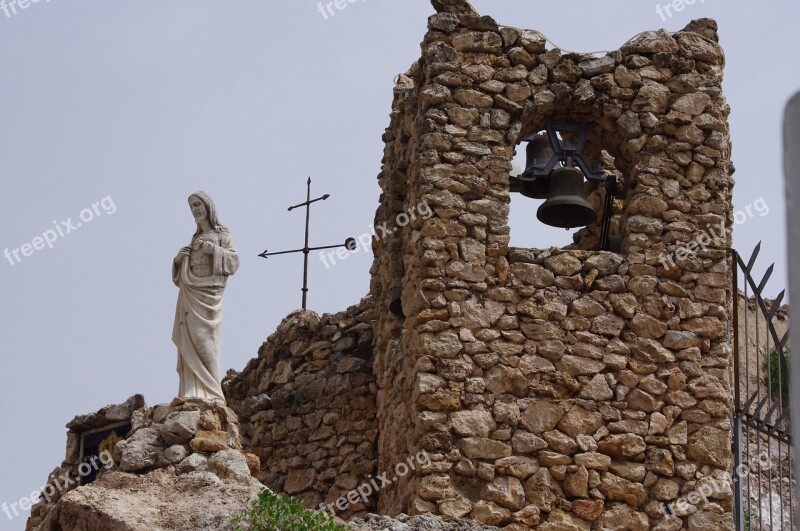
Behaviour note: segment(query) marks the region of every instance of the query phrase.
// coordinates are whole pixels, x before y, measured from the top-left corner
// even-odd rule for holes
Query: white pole
[[[784,165],[787,214],[788,262],[790,303],[800,308],[800,91],[791,98],[787,106],[784,118]],[[800,312],[791,318],[791,344],[793,351],[790,372],[790,401],[792,424],[792,440],[795,447],[800,439]],[[795,458],[795,481],[800,477],[800,462]],[[795,508],[795,525],[800,529],[800,518],[798,518],[797,504],[793,504]]]

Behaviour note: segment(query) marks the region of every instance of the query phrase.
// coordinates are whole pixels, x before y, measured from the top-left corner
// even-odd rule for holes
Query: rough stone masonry
[[[432,0],[437,13],[429,19],[420,59],[397,80],[380,181],[382,192],[375,222],[392,226],[397,216],[426,201],[435,215],[416,219],[374,242],[371,292],[359,306],[339,315],[292,314],[243,373],[230,375],[224,386],[231,406],[240,415],[245,449],[261,457],[260,480],[301,497],[312,507],[333,502],[364,481],[425,450],[431,460],[348,510],[348,516],[376,510],[383,515],[428,513],[470,518],[506,529],[732,530],[730,348],[725,334],[732,302],[727,254],[732,226],[729,112],[721,88],[724,60],[713,20],[697,20],[680,32],[646,31],[602,58],[549,50],[541,32],[503,27],[462,0]],[[626,197],[615,201],[612,231],[623,241],[620,254],[596,250],[598,227],[592,225],[575,235],[576,244],[564,249],[510,249],[509,174],[515,147],[549,121],[591,124],[585,157],[617,176]],[[718,488],[675,515],[665,513],[665,506],[711,482]],[[674,253],[696,234],[714,227],[716,237],[696,253]],[[592,203],[602,204],[603,190],[589,190]],[[665,255],[682,257],[673,262],[660,259]]]

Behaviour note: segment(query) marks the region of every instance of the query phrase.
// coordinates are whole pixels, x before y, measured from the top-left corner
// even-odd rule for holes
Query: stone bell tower
[[[548,49],[543,34],[499,26],[492,18],[478,15],[465,0],[432,0],[437,13],[430,18],[420,60],[397,81],[380,182],[382,195],[375,223],[390,229],[375,241],[372,290],[376,308],[374,373],[377,381],[378,471],[388,470],[424,449],[431,462],[380,491],[378,508],[381,513],[422,512],[472,518],[508,529],[732,529],[729,345],[725,336],[732,292],[726,250],[730,245],[732,171],[726,104],[721,88],[724,59],[713,20],[698,20],[679,32],[646,31],[601,59]],[[597,221],[576,234],[574,246],[541,250],[509,248],[510,231],[536,230],[532,227],[508,227],[511,159],[522,141],[554,122],[589,125],[585,159],[616,178],[620,193],[609,210],[610,233],[618,238],[618,252],[598,250],[606,189],[587,184],[588,200],[600,212]],[[680,501],[699,489],[706,494],[687,503]],[[429,206],[431,216],[412,215]]]

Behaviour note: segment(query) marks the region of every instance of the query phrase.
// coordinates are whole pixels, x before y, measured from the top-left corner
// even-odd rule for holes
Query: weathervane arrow
[[[311,197],[311,178],[309,177],[307,181],[307,198],[305,202],[288,207],[288,212],[301,207],[305,207],[306,211],[305,234],[304,247],[299,249],[275,252],[269,252],[266,250],[258,255],[259,256],[266,259],[270,256],[298,253],[302,252],[304,255],[304,265],[302,295],[302,309],[307,310],[308,276],[308,256],[311,251],[337,248],[343,247],[353,252],[357,247],[357,243],[355,239],[351,237],[346,239],[343,244],[313,247],[309,247],[310,206],[315,202],[327,200],[331,194],[327,194],[312,200]]]

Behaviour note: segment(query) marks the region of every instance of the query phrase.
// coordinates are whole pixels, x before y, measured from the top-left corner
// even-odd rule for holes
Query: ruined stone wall
[[[317,509],[321,503],[331,504],[363,482],[376,471],[376,383],[372,374],[373,354],[373,311],[370,297],[340,314],[319,316],[312,311],[297,311],[288,316],[262,346],[258,354],[241,373],[230,373],[222,384],[228,403],[240,418],[243,448],[261,458],[261,472],[257,478],[271,489],[301,498],[308,507]],[[346,518],[374,511],[373,497],[368,503],[349,503],[345,511],[337,511],[337,515]]]
[[[364,502],[350,503],[342,518],[377,510],[385,515],[429,513],[471,518],[512,531],[578,529],[732,529],[730,349],[726,336],[732,302],[727,249],[730,245],[732,171],[726,105],[721,88],[724,59],[713,20],[696,21],[680,32],[647,31],[601,58],[549,49],[541,32],[504,27],[474,11],[465,0],[431,0],[437,12],[429,19],[420,60],[397,78],[380,179],[382,193],[374,224],[384,228],[374,241],[371,292],[360,304],[333,316],[298,311],[287,317],[241,373],[230,372],[223,385],[229,405],[239,417],[242,447],[260,458],[259,479],[272,489],[299,497],[310,507],[334,503],[347,492],[425,451],[429,459]],[[598,223],[578,232],[570,249],[510,249],[510,232],[537,228],[508,226],[511,159],[520,142],[552,121],[591,125],[585,158],[617,177],[625,196],[614,201],[612,233],[621,237],[621,253],[597,251]],[[76,421],[61,472],[76,473],[78,432],[119,414],[109,411]],[[663,513],[669,504],[712,484],[712,495],[697,505],[681,505],[673,517]],[[683,247],[699,234],[711,235],[697,253]],[[44,504],[34,509],[32,521],[40,525],[53,506]],[[592,204],[603,205],[604,190],[589,189]],[[153,427],[139,430],[161,444]],[[153,459],[170,463],[159,445]],[[432,216],[419,216],[422,204],[431,208]],[[169,409],[153,411],[155,420]]]
[[[731,528],[729,347],[725,335],[730,302],[727,248],[730,242],[732,170],[726,104],[720,88],[724,61],[713,21],[696,21],[680,33],[645,32],[602,58],[549,51],[541,33],[501,27],[459,0],[433,0],[438,13],[430,18],[420,61],[398,80],[380,183],[384,194],[375,221],[393,226],[397,216],[424,202],[433,207],[434,217],[416,220],[374,244],[373,291],[377,313],[375,342],[379,427],[379,471],[425,449],[432,463],[380,493],[380,512],[427,512],[469,517],[510,529],[612,528],[623,523],[630,529]],[[616,231],[622,236],[622,254],[593,251],[585,240],[577,251],[509,249],[510,230],[536,230],[508,226],[509,174],[514,148],[523,138],[544,128],[548,120],[591,124],[588,161],[611,165],[627,195],[615,205]],[[665,505],[719,477],[724,488],[704,505],[670,518],[661,513]],[[684,243],[712,227],[716,236],[696,255],[679,252]],[[387,311],[399,296],[405,318]]]
[[[374,371],[378,388],[377,405],[379,413],[378,471],[391,471],[397,462],[405,461],[413,455],[410,451],[415,437],[409,421],[414,412],[410,409],[414,370],[412,358],[406,356],[403,344],[404,320],[396,314],[403,310],[413,312],[413,308],[401,306],[400,299],[405,281],[407,247],[416,219],[408,226],[398,226],[397,217],[406,213],[413,161],[419,157],[419,147],[411,141],[418,127],[417,103],[419,96],[414,79],[419,73],[415,65],[406,75],[397,76],[390,124],[384,135],[385,148],[382,171],[379,177],[382,192],[375,222],[377,226],[384,226],[389,230],[381,239],[373,239],[374,262],[371,271],[371,292],[376,310],[375,333],[375,358]],[[408,495],[413,489],[397,487],[415,476],[409,475],[382,489],[382,497],[390,502],[381,508],[382,514],[397,514],[406,510],[412,499]],[[395,312],[389,311],[393,304]]]
[[[721,89],[723,58],[713,21],[695,21],[681,32],[647,31],[602,58],[549,50],[541,33],[499,26],[461,0],[432,0],[438,14],[430,18],[419,61],[397,78],[380,182],[382,192],[375,222],[387,229],[375,240],[370,297],[344,314],[319,318],[311,312],[291,314],[243,372],[225,380],[226,396],[241,418],[244,446],[262,459],[262,478],[269,487],[302,497],[310,507],[332,502],[359,483],[425,451],[431,461],[379,491],[377,511],[388,514],[428,512],[478,520],[509,529],[627,529],[731,528],[730,351],[725,335],[731,301],[727,248],[730,243],[732,170],[726,104]],[[586,159],[617,176],[625,197],[614,202],[612,233],[622,237],[621,254],[597,251],[598,223],[576,233],[574,249],[509,249],[509,172],[515,147],[550,121],[590,124]],[[666,517],[665,506],[710,482],[719,487],[708,502]],[[682,253],[683,246],[702,232],[714,236],[698,253]],[[367,505],[350,506],[351,514],[376,508],[374,496]],[[594,205],[603,205],[604,190],[589,190]],[[431,217],[414,216],[422,203],[433,208]]]

